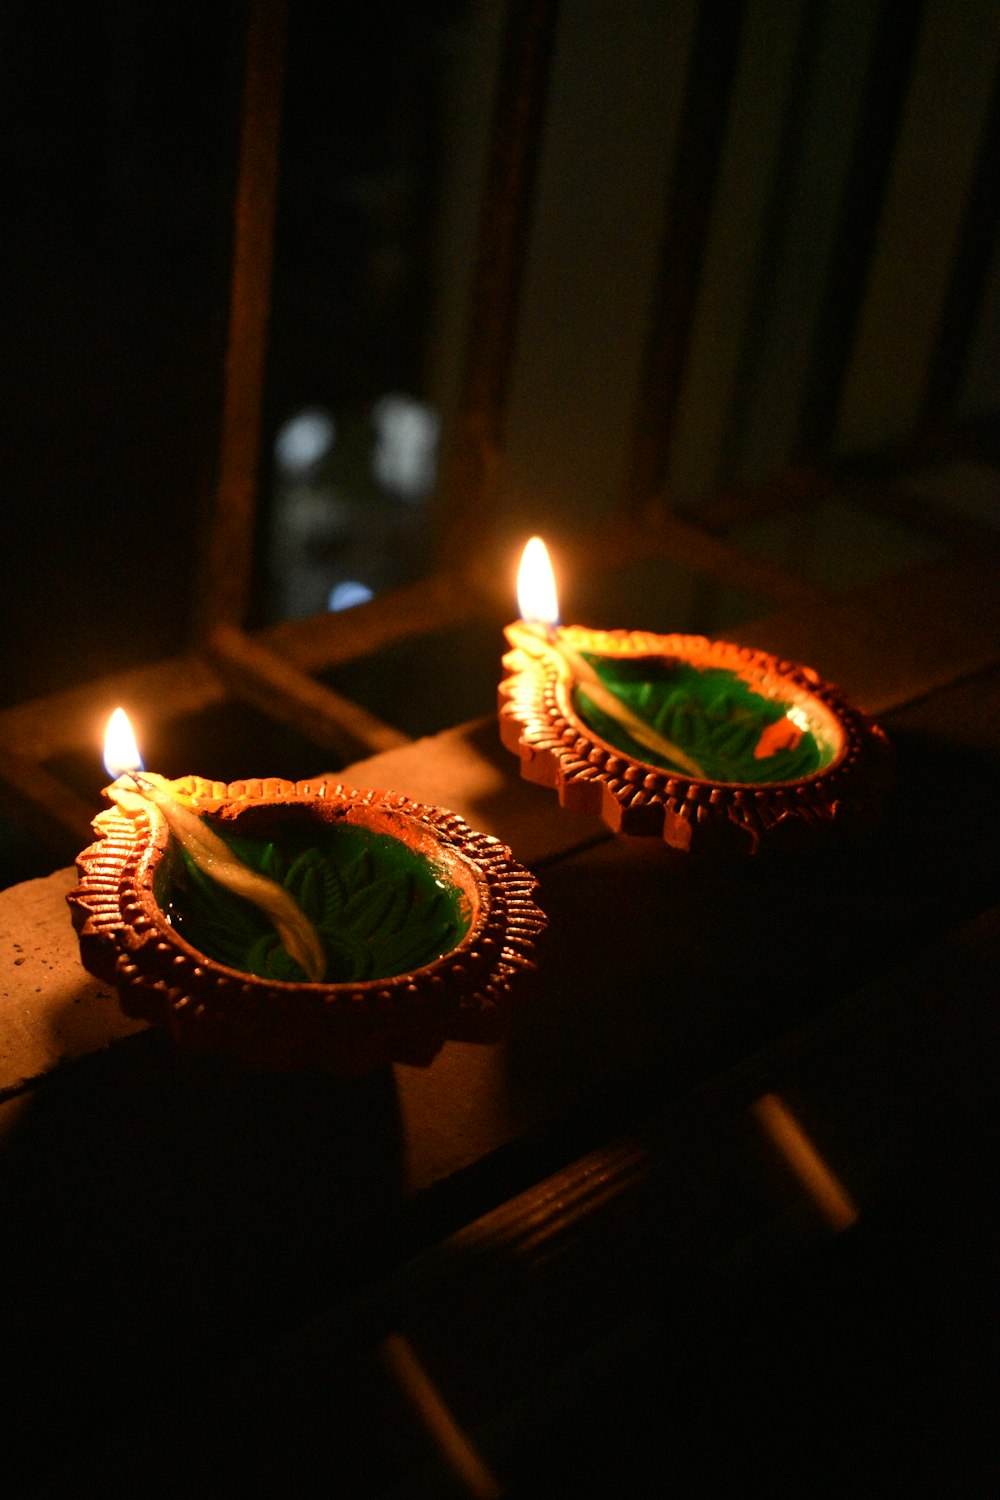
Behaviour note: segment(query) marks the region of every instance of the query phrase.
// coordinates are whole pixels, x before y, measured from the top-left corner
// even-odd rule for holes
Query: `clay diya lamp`
[[[77,858],[80,882],[68,898],[85,968],[115,987],[125,1014],[164,1024],[184,1049],[225,1054],[263,1069],[315,1069],[355,1076],[387,1061],[429,1065],[446,1040],[493,1042],[504,1036],[512,1003],[533,971],[534,946],[546,921],[532,899],[536,881],[496,839],[473,831],[454,812],[418,804],[392,792],[354,791],[335,784],[274,780],[218,783],[191,776],[177,781],[125,775],[105,791],[114,805],[94,819],[96,841]]]
[[[812,669],[739,644],[693,636],[555,626],[555,585],[545,581],[541,607],[521,601],[523,619],[505,629],[511,649],[502,659],[506,677],[498,688],[502,743],[519,757],[524,778],[555,789],[563,806],[598,815],[616,835],[699,856],[757,855],[816,848],[818,839],[866,829],[883,805],[891,785],[892,752],[882,730]]]

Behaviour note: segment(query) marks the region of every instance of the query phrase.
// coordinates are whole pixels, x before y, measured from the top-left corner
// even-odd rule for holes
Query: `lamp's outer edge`
[[[536,940],[547,924],[533,897],[538,883],[498,839],[474,831],[453,811],[414,802],[395,791],[357,790],[336,782],[269,779],[222,783],[189,776],[170,783],[170,790],[200,813],[231,820],[252,807],[283,808],[323,804],[325,813],[351,810],[390,819],[395,836],[462,863],[474,892],[469,932],[453,950],[421,969],[387,979],[353,984],[322,985],[277,983],[232,970],[197,952],[173,930],[154,893],[154,880],[170,848],[169,829],[155,805],[132,817],[115,806],[94,818],[95,841],[77,857],[79,883],[67,897],[85,968],[114,986],[126,1014],[166,1024],[177,1042],[187,1050],[228,1053],[253,1066],[272,1069],[317,1068],[339,1074],[359,1074],[387,1060],[429,1064],[446,1040],[495,1041],[505,1034],[512,1005],[534,973]]]
[[[831,765],[799,781],[746,784],[699,779],[636,760],[600,739],[573,709],[570,689],[551,655],[531,655],[515,646],[502,658],[506,675],[498,689],[501,743],[520,758],[522,777],[555,790],[563,806],[600,817],[614,833],[627,839],[659,839],[675,850],[712,856],[751,855],[808,847],[820,835],[834,828],[840,833],[868,825],[882,809],[893,784],[893,751],[883,729],[812,668],[748,646],[696,636],[596,630],[572,625],[561,630],[573,649],[598,655],[679,660],[699,668],[722,667],[746,677],[779,677],[793,690],[818,700],[835,720],[843,741]]]

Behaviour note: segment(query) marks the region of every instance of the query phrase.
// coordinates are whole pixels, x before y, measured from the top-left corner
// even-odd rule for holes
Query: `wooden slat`
[[[992,101],[979,146],[961,236],[952,262],[947,291],[939,315],[937,328],[928,366],[924,396],[917,424],[918,432],[940,432],[953,425],[978,317],[981,311],[1000,215],[1000,70],[994,80]]]
[[[905,476],[882,479],[859,474],[838,482],[837,490],[848,502],[858,504],[873,512],[893,517],[917,531],[940,540],[950,551],[984,555],[1000,552],[1000,530],[930,495],[907,488]]]
[[[667,203],[664,238],[660,255],[636,413],[632,455],[624,486],[624,505],[635,513],[659,493],[664,482],[708,233],[710,215],[736,71],[745,5],[734,0],[710,0],[699,7]]]
[[[560,858],[605,840],[610,834],[595,817],[562,809],[553,793],[518,777],[516,760],[500,743],[498,722],[492,717],[457,726],[403,748],[357,762],[341,773],[343,781],[358,788],[393,789],[419,802],[449,807],[466,819],[471,826],[496,837],[516,849],[518,858],[532,866],[548,859]]]
[[[468,571],[438,572],[409,585],[405,585],[350,610],[318,614],[306,619],[277,622],[260,632],[259,639],[303,671],[313,672],[344,664],[413,637],[454,626],[483,612],[484,592],[491,576],[473,578]]]
[[[0,740],[0,804],[49,849],[63,858],[70,859],[91,841],[90,822],[96,810],[39,764],[25,757]]]
[[[0,711],[0,739],[16,753],[35,761],[42,761],[72,750],[92,748],[96,758],[100,757],[105,725],[110,712],[119,704],[151,723],[167,722],[182,715],[208,709],[224,701],[227,690],[218,675],[204,658],[194,652],[108,676]]]
[[[195,601],[195,628],[202,634],[217,622],[243,623],[250,591],[255,527],[262,399],[269,313],[285,47],[285,0],[251,0],[246,48],[246,64],[236,199],[228,341],[222,409],[218,484],[205,555],[201,562]]]
[[[93,745],[98,754],[108,713],[120,703],[154,724],[213,708],[225,700],[228,689],[219,673],[204,655],[193,652],[90,681],[86,684],[0,710],[0,739],[28,759],[43,760],[68,751]],[[381,596],[359,609],[280,623],[262,631],[257,639],[271,653],[283,658],[300,673],[312,672],[352,660],[398,641],[469,618],[481,605],[483,596],[459,576],[440,575]]]
[[[807,462],[828,454],[834,436],[884,197],[923,11],[923,0],[881,0],[879,23],[872,48],[861,115],[856,128],[851,159],[841,197],[839,223],[834,237],[823,304],[813,338],[810,363],[803,382],[794,462]]]
[[[756,480],[749,480],[724,486],[712,494],[699,497],[690,518],[713,534],[723,535],[746,523],[787,511],[803,509],[830,496],[833,486],[831,475],[821,468],[802,465],[777,471]]]
[[[775,603],[806,605],[817,601],[820,591],[776,563],[752,556],[664,506],[651,512],[641,526],[613,528],[631,542],[631,558],[657,555],[691,571],[696,576],[734,588],[759,594]],[[602,565],[600,547],[603,537],[590,549],[594,554],[591,571],[599,572]],[[605,547],[603,553],[603,568],[610,567],[609,550]]]
[[[119,1039],[146,1030],[146,1023],[126,1018],[113,999],[111,988],[83,974],[71,936],[65,895],[79,883],[75,869],[67,868],[0,893],[0,948],[4,966],[0,973],[0,1100],[13,1099],[73,1059],[100,1052]],[[75,852],[92,843],[94,834],[87,830]]]
[[[987,555],[974,562],[971,558],[918,567],[838,596],[811,614],[786,609],[745,625],[739,635],[747,643],[808,664],[835,682],[861,707],[879,716],[954,682],[994,667],[1000,660],[1000,612],[997,607],[997,573],[995,555]]]
[[[293,726],[309,740],[347,759],[394,748],[408,743],[408,737],[360,706],[298,670],[266,646],[231,625],[220,624],[213,629],[206,644],[211,660],[234,694],[271,717]]]
[[[509,374],[549,76],[557,10],[556,0],[511,0],[500,68],[471,296],[465,369],[440,489],[445,558],[451,562],[468,554],[470,537],[479,534],[495,502]]]

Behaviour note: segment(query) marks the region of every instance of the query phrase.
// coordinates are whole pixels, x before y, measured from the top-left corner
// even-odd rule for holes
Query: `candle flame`
[[[124,773],[143,769],[143,762],[138,749],[134,732],[127,714],[123,708],[117,707],[110,717],[105,731],[104,750],[104,763],[108,775],[115,779]]]
[[[549,625],[558,624],[559,616],[558,601],[553,571],[547,550],[541,538],[534,536],[526,543],[518,572],[517,591],[520,617],[524,620]]]

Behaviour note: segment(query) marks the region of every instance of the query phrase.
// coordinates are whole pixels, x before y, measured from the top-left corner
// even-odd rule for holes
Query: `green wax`
[[[284,885],[316,928],[327,956],[325,983],[348,983],[393,977],[422,967],[454,948],[468,931],[470,917],[464,896],[433,864],[394,837],[348,823],[325,825],[304,819],[282,831],[280,843],[211,825],[242,863]],[[270,979],[302,982],[307,976],[285,950],[265,911],[216,883],[183,852],[169,892],[168,915],[177,932],[207,957],[240,971]]]
[[[619,700],[658,733],[691,756],[702,768],[705,778],[714,782],[757,783],[799,780],[831,763],[836,750],[817,714],[811,714],[808,703],[760,694],[735,673],[725,668],[697,668],[685,662],[639,658],[606,657],[586,653],[586,658]],[[579,714],[600,738],[632,758],[675,771],[682,769],[666,758],[634,741],[626,729],[589,700],[585,687],[577,686],[573,694]],[[795,719],[779,725],[793,708]],[[761,754],[771,743],[780,747]]]

